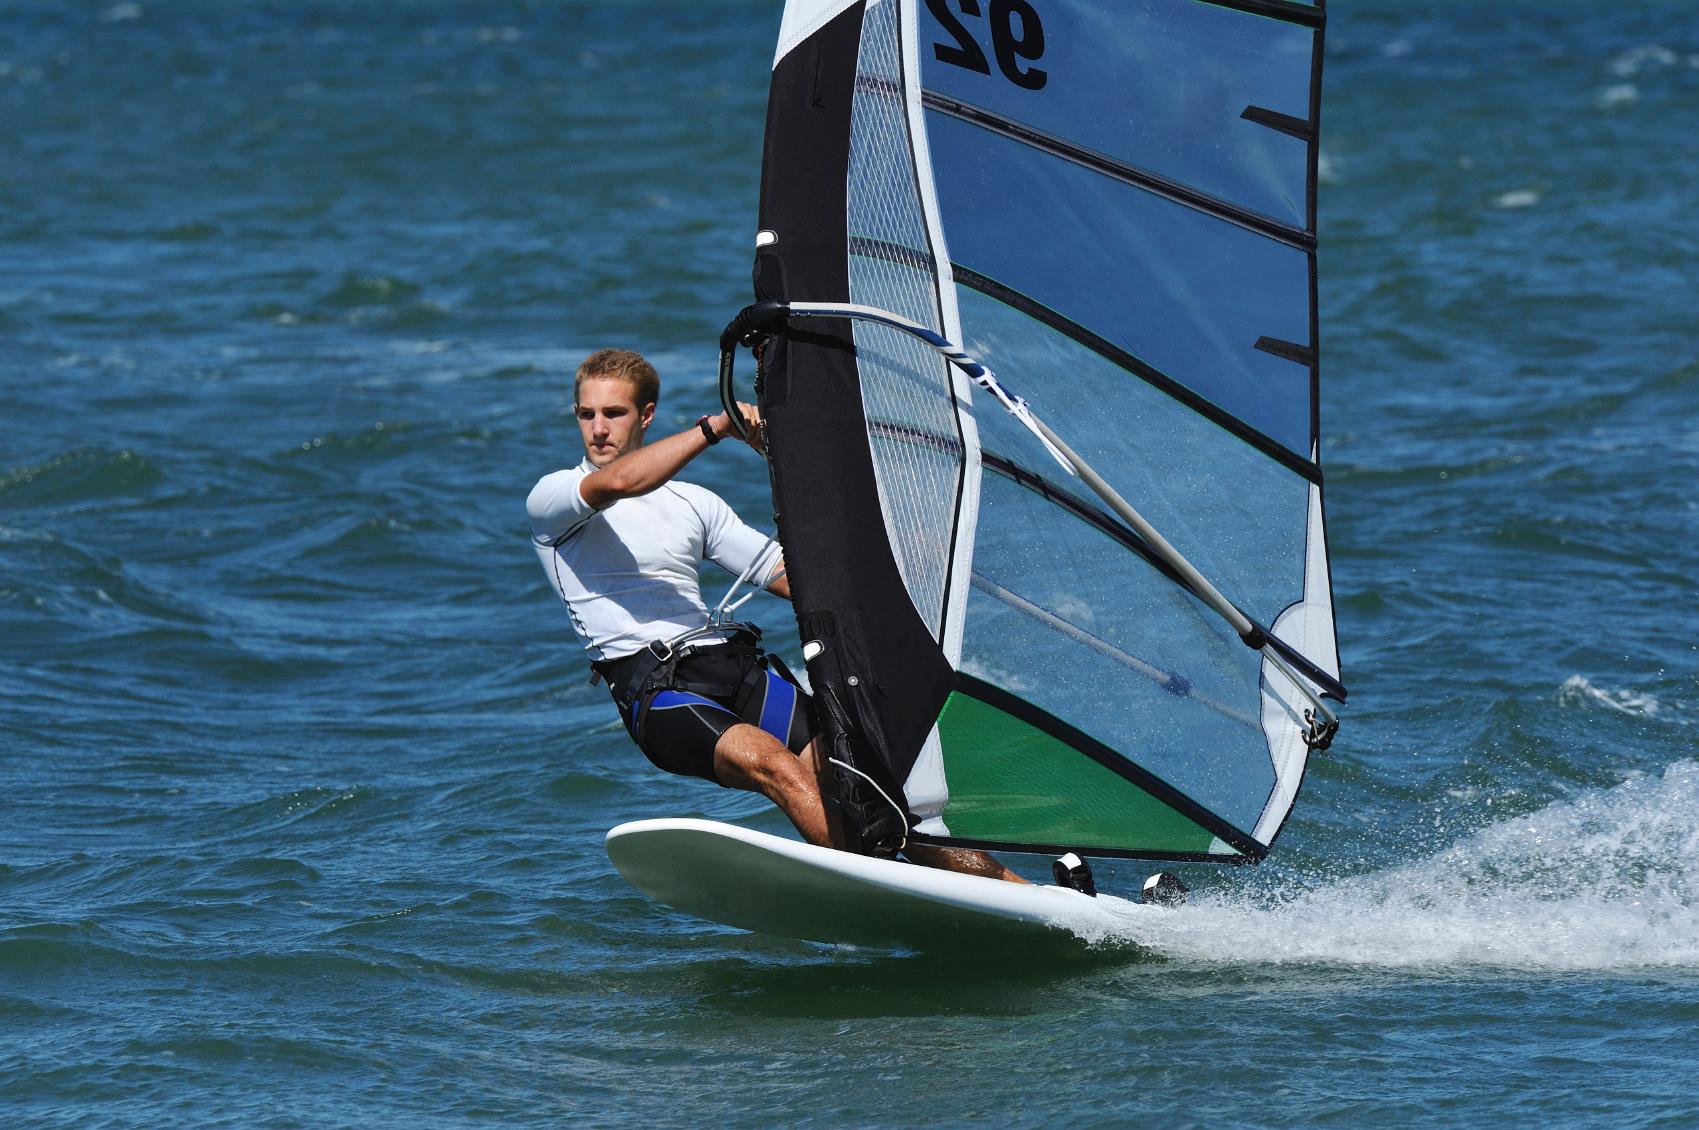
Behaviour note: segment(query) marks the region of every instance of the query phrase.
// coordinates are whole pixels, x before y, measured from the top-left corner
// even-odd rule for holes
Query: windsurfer
[[[788,600],[790,588],[778,547],[742,522],[726,503],[706,488],[674,480],[691,460],[736,431],[726,412],[704,417],[679,433],[646,444],[661,389],[656,369],[635,351],[606,349],[591,354],[576,371],[573,403],[586,457],[578,466],[543,476],[527,500],[533,542],[545,571],[594,657],[595,678],[606,680],[628,731],[650,761],[663,770],[760,793],[776,803],[810,844],[839,847],[844,840],[824,799],[832,788],[808,696],[774,657],[763,654],[753,634],[728,627],[692,637],[709,618],[700,594],[699,569],[706,558]],[[984,852],[910,844],[903,853],[916,863],[1016,882],[1025,881]],[[754,406],[739,405],[751,437],[760,421]]]

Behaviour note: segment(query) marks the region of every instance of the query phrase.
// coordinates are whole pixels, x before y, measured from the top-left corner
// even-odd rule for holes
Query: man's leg
[[[727,728],[715,745],[713,766],[716,778],[722,785],[757,792],[768,797],[783,811],[807,842],[824,847],[838,846],[833,841],[815,765],[806,765],[780,741],[758,727],[747,723],[740,723]]]
[[[955,872],[1025,884],[1029,881],[1002,865],[993,855],[974,849],[950,848],[911,844],[903,849],[903,853],[914,863]]]
[[[762,793],[780,807],[807,842],[826,847],[843,847],[843,838],[822,798],[831,781],[819,739],[814,739],[800,756],[792,754],[787,747],[758,727],[745,723],[729,727],[716,744],[714,762],[715,777],[726,786]],[[979,850],[910,845],[903,852],[914,863],[966,874],[1020,883],[1028,882],[986,853]]]
[[[821,797],[832,847],[841,850],[847,850],[848,840],[843,830],[840,810],[835,798],[836,781],[823,746],[821,736],[815,735],[798,757],[802,764],[814,777],[817,789]]]

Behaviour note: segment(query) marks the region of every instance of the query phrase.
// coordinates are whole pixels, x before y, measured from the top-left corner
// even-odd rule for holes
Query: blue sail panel
[[[1303,595],[1308,481],[1240,441],[1210,421],[1060,333],[986,296],[962,287],[961,310],[968,351],[1010,378],[1036,414],[1059,432],[1089,464],[1110,475],[1153,525],[1186,551],[1191,561],[1252,617],[1268,625]],[[1102,503],[1040,450],[1022,425],[997,406],[978,403],[975,414],[981,443],[990,457],[1008,460],[1049,486],[1102,512]]]
[[[1249,836],[1277,783],[1258,718],[1260,710],[1259,659],[1194,598],[1171,584],[1101,531],[1005,476],[991,471],[982,479],[981,518],[961,670],[1061,718]],[[1119,847],[1136,848],[1139,829],[1126,827]]]
[[[920,12],[923,86],[932,97],[980,110],[1299,227],[1307,220],[1307,145],[1292,131],[1310,123],[1311,63],[1318,35],[1308,21],[1286,20],[1195,0],[1122,0],[1113,4],[1060,0],[971,3],[934,0]]]
[[[1309,258],[1307,252],[947,115],[929,111],[927,119],[939,199],[951,260],[1095,333],[1303,459],[1310,455],[1312,410],[1309,367],[1257,348],[1263,338],[1310,344]]]
[[[1240,611],[1271,630],[1331,681],[1338,671],[1320,506],[1314,208],[1321,14],[1319,5],[1200,0],[1002,0],[994,4],[925,0],[919,22],[926,129],[938,214],[956,287],[963,348],[994,371]],[[1258,858],[1283,825],[1307,762],[1305,695],[1198,599],[1171,560],[1134,535],[994,404],[975,403],[984,473],[962,666],[981,688],[1077,734],[1080,751],[1162,794],[1175,809],[1214,827],[1229,847]],[[988,787],[968,746],[946,742],[945,769],[976,790]],[[1125,847],[1140,852],[1140,833],[1129,826]],[[957,797],[949,812],[985,811]]]

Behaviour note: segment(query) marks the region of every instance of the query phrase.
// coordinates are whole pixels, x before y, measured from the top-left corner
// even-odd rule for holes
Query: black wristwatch
[[[704,415],[696,422],[702,432],[707,442],[711,446],[717,444],[721,439],[714,431],[709,421],[712,418],[708,415]]]

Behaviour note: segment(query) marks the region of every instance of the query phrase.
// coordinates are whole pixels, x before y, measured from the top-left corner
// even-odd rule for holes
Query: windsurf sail
[[[1341,685],[1323,521],[1315,271],[1315,191],[1323,8],[1297,0],[790,0],[785,9],[769,100],[756,263],[757,303],[726,331],[723,378],[738,338],[765,336],[759,384],[780,534],[817,707],[864,850],[888,850],[905,836],[972,847],[1231,862],[1261,859],[1289,816],[1311,752],[1331,740]]]

